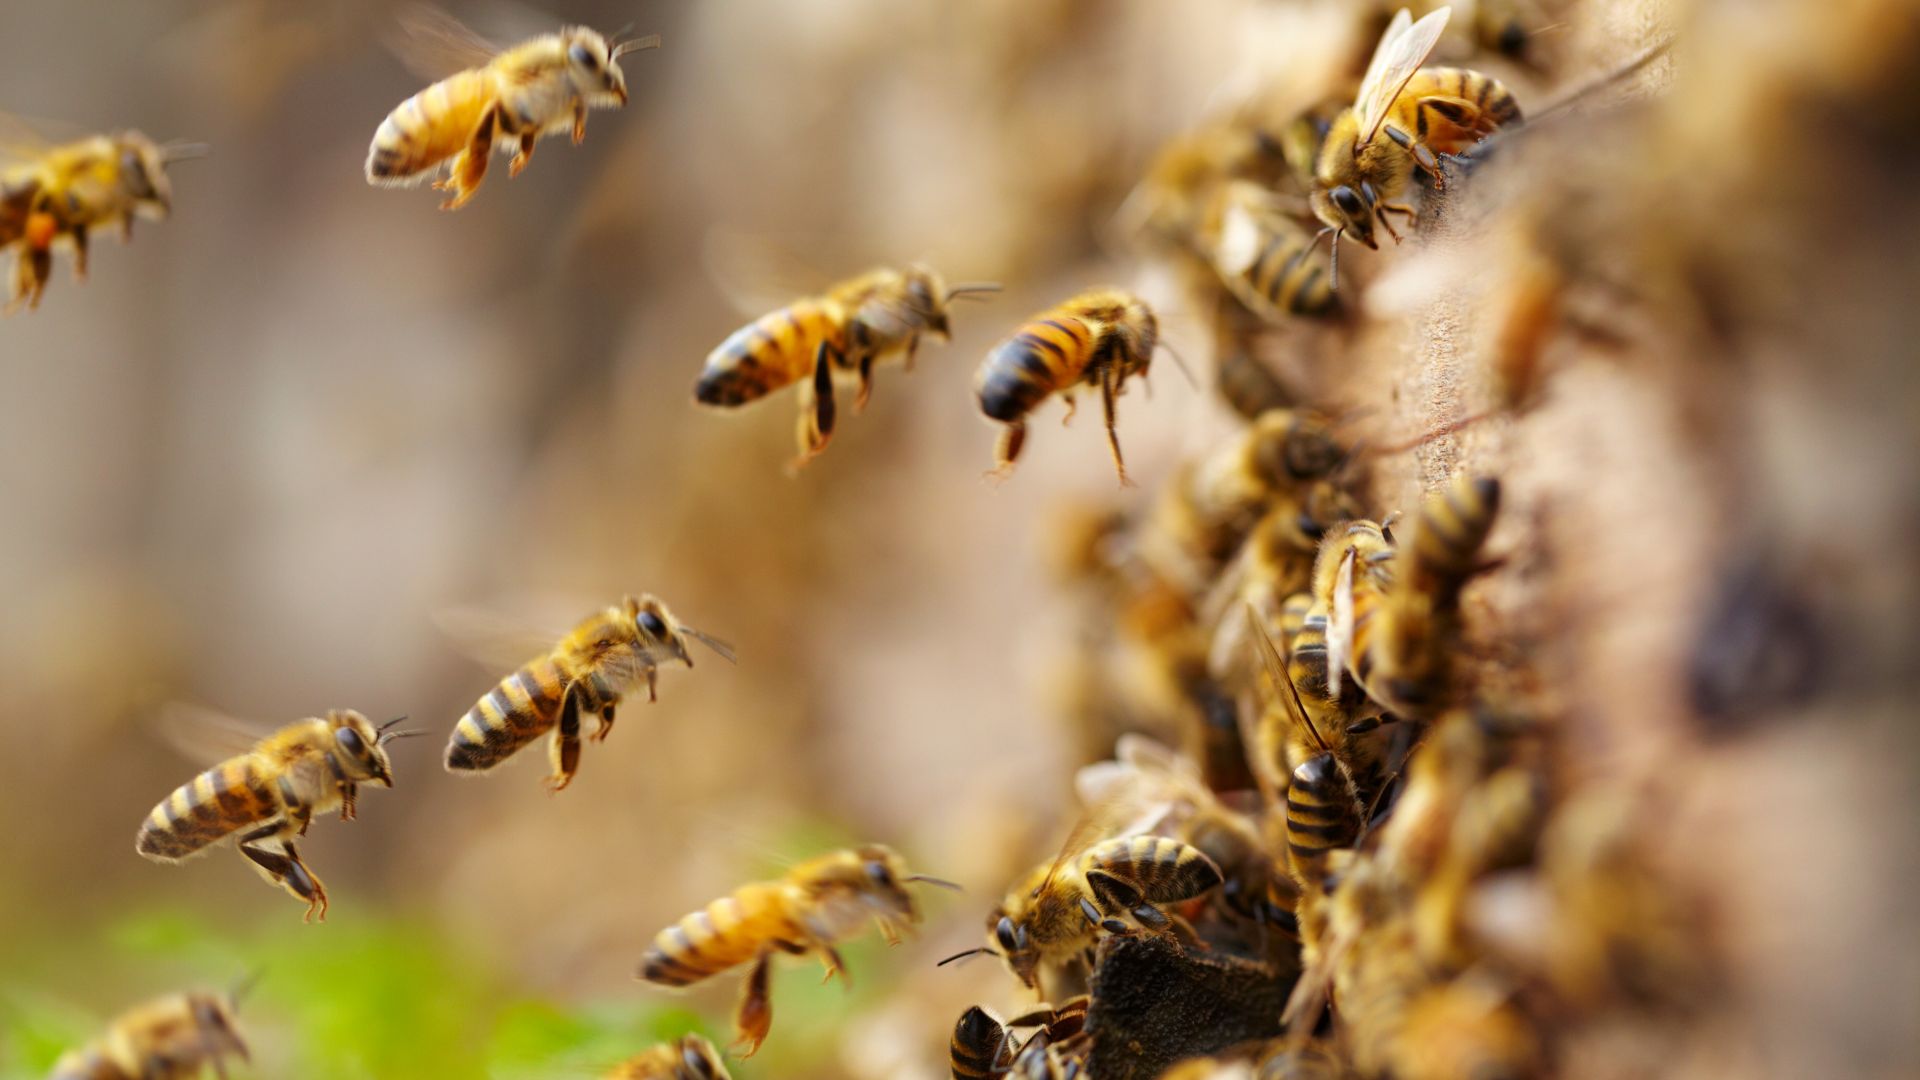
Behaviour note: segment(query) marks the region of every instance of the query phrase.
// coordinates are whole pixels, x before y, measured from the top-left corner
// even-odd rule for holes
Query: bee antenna
[[[256,968],[237,979],[228,992],[229,1007],[237,1011],[241,1003],[257,986],[264,975],[265,968]]]
[[[976,947],[955,954],[937,962],[936,967],[945,966],[950,963],[982,954],[999,955],[995,950],[987,947]]]
[[[160,146],[162,160],[168,163],[203,158],[210,154],[210,145],[202,142],[189,142],[174,140]]]
[[[630,52],[661,47],[662,41],[661,34],[655,33],[641,37],[619,42],[614,46],[611,52],[611,57],[616,59]]]
[[[395,740],[426,735],[430,733],[423,729],[410,729],[401,731],[383,732],[377,741],[381,746]]]
[[[947,291],[946,300],[950,301],[956,298],[1001,292],[1002,287],[999,283],[991,282],[966,282],[951,286]]]
[[[677,631],[700,642],[730,663],[737,663],[736,653],[732,645],[725,641],[707,634],[694,628],[685,626],[676,626]]]
[[[408,715],[402,715],[380,725],[376,730],[383,733],[398,724],[408,719]]]
[[[923,874],[914,874],[903,879],[906,881],[924,883],[958,892],[965,892],[964,888],[955,882]]]

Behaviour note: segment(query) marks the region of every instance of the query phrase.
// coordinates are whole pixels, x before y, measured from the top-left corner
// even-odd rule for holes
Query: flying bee
[[[1159,341],[1157,318],[1145,302],[1130,293],[1109,287],[1086,291],[1037,316],[990,352],[976,373],[975,390],[982,410],[989,418],[1005,425],[996,449],[996,468],[989,474],[1002,479],[1011,474],[1025,441],[1027,416],[1049,397],[1058,394],[1067,402],[1069,421],[1075,408],[1073,394],[1080,385],[1096,387],[1100,393],[1109,447],[1122,485],[1128,483],[1117,435],[1115,406],[1128,377],[1148,375],[1151,357]]]
[[[494,146],[513,154],[508,174],[515,177],[526,167],[540,137],[570,129],[574,144],[583,142],[588,109],[624,106],[627,100],[626,80],[618,61],[624,54],[660,46],[659,34],[615,42],[593,29],[571,25],[502,50],[471,33],[444,13],[430,12],[408,31],[433,38],[468,66],[432,84],[395,108],[377,128],[364,169],[369,183],[378,186],[411,186],[431,178],[445,165],[448,173],[433,186],[451,193],[440,208],[455,211],[472,199],[483,181]]]
[[[131,240],[134,219],[164,220],[171,210],[171,186],[166,170],[169,163],[203,155],[205,147],[180,143],[157,144],[138,131],[125,131],[56,145],[30,145],[13,152],[24,160],[0,171],[0,248],[17,244],[19,249],[9,313],[21,306],[37,308],[51,274],[53,247],[61,245],[72,247],[76,282],[87,279],[90,233],[101,228],[118,227],[123,240]]]
[[[1214,209],[1210,261],[1222,284],[1243,305],[1266,321],[1277,323],[1297,315],[1320,315],[1332,311],[1337,300],[1332,288],[1327,258],[1319,252],[1314,235],[1295,216],[1284,211],[1269,191],[1250,181],[1235,181],[1222,186]]]
[[[591,736],[597,743],[609,735],[621,700],[645,681],[649,703],[656,701],[657,666],[671,659],[693,667],[686,643],[688,637],[705,645],[731,663],[735,653],[727,643],[679,622],[662,602],[650,595],[630,597],[583,620],[546,655],[536,658],[503,679],[456,723],[444,759],[448,771],[483,771],[493,767],[542,734],[553,731],[548,750],[552,771],[545,782],[551,793],[565,789],[578,769],[583,715],[597,715],[598,723]]]
[[[338,809],[343,821],[354,819],[358,784],[375,783],[392,788],[391,767],[385,743],[422,732],[392,730],[399,718],[375,728],[360,712],[332,709],[326,716],[292,723],[257,743],[251,751],[224,761],[181,786],[151,811],[139,831],[136,846],[141,855],[159,862],[179,862],[238,832],[237,849],[269,879],[308,904],[305,920],[324,919],[329,904],[324,886],[301,859],[294,840],[305,835],[313,817]]]
[[[773,1020],[769,989],[772,958],[778,951],[798,956],[817,952],[829,974],[851,981],[835,944],[854,935],[871,919],[890,944],[899,944],[904,931],[920,921],[919,910],[906,884],[925,883],[958,890],[958,885],[925,875],[907,873],[903,859],[885,846],[873,845],[837,851],[800,863],[779,880],[748,883],[661,931],[643,956],[638,977],[671,988],[691,985],[744,963],[752,963],[735,1016],[737,1042],[750,1058],[764,1041]]]
[[[1109,836],[1118,810],[1138,811],[1117,802],[1091,810],[1072,830],[1058,856],[1018,879],[986,920],[988,945],[948,957],[942,964],[980,953],[997,954],[1024,986],[1039,991],[1041,966],[1061,966],[1080,960],[1102,934],[1128,934],[1137,926],[1156,931],[1169,929],[1173,922],[1161,907],[1200,897],[1223,882],[1221,871],[1208,856],[1193,846],[1166,837],[1146,835]]]
[[[1343,675],[1349,672],[1375,702],[1405,719],[1425,719],[1433,714],[1444,691],[1448,641],[1456,618],[1460,589],[1478,568],[1479,551],[1492,528],[1499,504],[1500,486],[1496,479],[1461,474],[1425,500],[1407,551],[1395,560],[1394,579],[1383,584],[1376,575],[1355,572],[1360,550],[1350,547],[1340,558],[1333,587],[1332,615],[1328,630],[1328,692],[1339,695]]]
[[[873,366],[896,355],[910,371],[922,334],[950,337],[949,306],[953,299],[999,291],[993,283],[965,283],[949,287],[935,270],[917,264],[907,269],[879,268],[838,284],[820,296],[802,299],[760,318],[732,334],[708,356],[693,396],[701,404],[728,408],[744,405],[797,382],[801,388],[801,413],[797,431],[800,453],[793,466],[802,466],[825,449],[837,418],[833,382],[836,375],[857,379],[854,410],[863,410],[870,396]]]
[[[1399,200],[1417,169],[1438,186],[1444,184],[1443,162],[1465,151],[1501,127],[1519,123],[1522,113],[1511,92],[1496,79],[1467,69],[1421,68],[1447,24],[1450,8],[1440,8],[1415,23],[1405,9],[1396,14],[1378,44],[1352,107],[1335,118],[1318,153],[1310,202],[1313,212],[1333,235],[1333,285],[1337,288],[1337,250],[1343,234],[1375,250],[1374,219],[1397,241],[1401,239],[1386,215],[1400,213],[1410,224],[1417,221],[1417,211]]]
[[[55,1064],[51,1080],[191,1080],[202,1075],[209,1065],[224,1080],[228,1057],[250,1060],[248,1048],[235,1018],[237,1003],[233,995],[191,992],[170,995],[139,1005],[116,1018],[100,1039],[64,1054]]]
[[[707,1039],[697,1034],[689,1034],[676,1041],[660,1044],[622,1063],[606,1075],[605,1080],[730,1080],[730,1075],[715,1048]]]

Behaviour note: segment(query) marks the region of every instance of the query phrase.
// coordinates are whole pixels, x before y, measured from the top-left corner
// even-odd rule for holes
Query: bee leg
[[[577,770],[580,752],[580,713],[577,693],[570,684],[564,695],[560,715],[549,744],[550,763],[553,770],[544,782],[550,794],[556,794],[568,786]]]
[[[308,902],[308,909],[304,921],[311,922],[316,915],[324,922],[327,903],[324,887],[299,858],[297,850],[289,840],[282,840],[278,852],[257,843],[274,836],[284,827],[277,822],[243,836],[238,842],[238,849],[273,881],[297,897]]]
[[[1074,396],[1070,394],[1063,394],[1062,397],[1066,407],[1066,411],[1060,424],[1063,428],[1068,427],[1076,414],[1077,402]]]
[[[910,372],[914,369],[914,364],[920,335],[914,334],[908,338],[903,361],[904,370]]]
[[[584,141],[588,110],[584,99],[576,99],[573,108],[572,140],[574,145],[579,145]]]
[[[1438,158],[1431,148],[1394,126],[1385,124],[1383,131],[1389,138],[1408,152],[1417,166],[1431,177],[1436,188],[1444,186],[1444,175]],[[1416,108],[1422,112],[1429,108],[1429,102],[1423,101]],[[1421,126],[1425,127],[1425,119],[1422,115]]]
[[[530,161],[537,143],[538,131],[532,131],[520,136],[518,150],[509,161],[509,178],[517,177],[525,168]]]
[[[1111,454],[1122,487],[1133,486],[1126,473],[1120,445],[1117,438],[1116,405],[1120,375],[1118,369],[1110,366],[1100,380],[1104,420]]]
[[[650,666],[645,669],[646,673],[646,678],[649,694],[649,704],[657,703],[657,669]]]
[[[890,920],[883,918],[876,918],[876,924],[883,938],[890,947],[898,947],[902,940],[900,933],[895,924]]]
[[[499,117],[499,107],[496,103],[488,108],[482,115],[468,144],[453,160],[446,178],[435,185],[438,189],[452,191],[452,195],[440,204],[442,210],[457,210],[471,200],[483,180],[487,170]]]
[[[742,985],[742,993],[735,1015],[736,1047],[741,1047],[741,1058],[750,1058],[756,1053],[770,1030],[772,1014],[769,990],[770,971],[773,951],[763,950]]]
[[[615,719],[615,706],[610,705],[600,710],[600,723],[591,737],[596,742],[604,741],[610,733]]]
[[[357,785],[350,783],[344,783],[340,788],[342,799],[340,814],[340,820],[345,821],[355,820],[356,812]]]
[[[852,982],[850,973],[846,967],[843,958],[833,946],[822,945],[819,949],[826,970],[821,983],[831,981],[837,974],[842,980],[847,990],[851,990]]]
[[[1025,442],[1026,428],[1023,421],[1015,420],[1005,424],[996,444],[996,466],[985,475],[996,481],[1003,481],[1011,475]]]
[[[26,247],[20,252],[16,266],[14,295],[6,309],[9,314],[23,305],[30,310],[37,309],[44,292],[45,285],[51,274],[51,249],[38,247]]]
[[[75,283],[83,283],[87,280],[88,272],[89,239],[86,227],[76,226],[70,231],[75,246],[73,271]]]
[[[1402,238],[1399,232],[1394,229],[1387,215],[1391,211],[1405,216],[1409,229],[1417,223],[1419,213],[1410,207],[1398,204],[1381,204],[1376,212],[1381,226],[1385,229],[1396,244],[1401,242]]]
[[[829,343],[823,342],[817,347],[811,381],[803,385],[802,410],[798,430],[800,453],[790,466],[794,471],[802,467],[823,451],[830,440],[836,420],[836,411],[832,381],[834,353]]]
[[[869,351],[862,356],[857,367],[859,381],[854,402],[854,414],[862,413],[871,395],[873,354]]]

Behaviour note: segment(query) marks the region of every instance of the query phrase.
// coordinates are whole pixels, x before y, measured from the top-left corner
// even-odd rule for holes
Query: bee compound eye
[[[342,750],[353,756],[359,756],[365,751],[364,742],[352,727],[342,727],[336,733],[336,741]]]
[[[650,611],[643,611],[637,617],[637,623],[642,630],[649,635],[656,638],[662,638],[666,636],[667,630],[665,623],[658,615]]]
[[[1358,215],[1363,211],[1362,201],[1358,194],[1350,187],[1340,186],[1333,190],[1331,197],[1340,210],[1351,216]]]
[[[996,928],[996,937],[1003,950],[1010,953],[1021,951],[1020,938],[1009,916],[1002,916]]]
[[[866,870],[869,877],[878,885],[890,887],[894,882],[892,873],[884,862],[876,861],[867,862]]]
[[[594,53],[584,42],[576,42],[568,50],[569,59],[575,64],[590,71],[598,69],[599,65],[598,57]]]

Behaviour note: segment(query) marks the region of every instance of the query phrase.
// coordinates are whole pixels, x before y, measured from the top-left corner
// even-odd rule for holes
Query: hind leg
[[[801,468],[822,452],[829,442],[837,419],[832,377],[835,355],[828,344],[824,342],[817,347],[811,380],[802,387],[802,412],[797,431],[800,453],[789,467],[794,470]]]
[[[996,481],[1003,481],[1011,475],[1025,442],[1026,428],[1024,421],[1017,420],[1006,423],[997,439],[995,453],[995,467],[985,475]]]
[[[556,794],[568,786],[577,771],[581,745],[580,730],[580,711],[577,693],[570,684],[564,694],[560,714],[549,743],[549,754],[552,771],[544,782],[550,794]]]
[[[452,161],[448,176],[434,185],[436,189],[449,191],[454,193],[440,205],[442,210],[457,210],[469,202],[484,179],[488,166],[498,121],[498,105],[489,107],[482,115],[468,144]]]
[[[1104,422],[1111,455],[1121,486],[1131,486],[1131,482],[1127,475],[1119,442],[1117,437],[1116,404],[1120,374],[1117,368],[1109,367],[1100,382]]]
[[[302,861],[291,839],[280,839],[279,850],[265,846],[264,842],[279,833],[282,826],[276,823],[247,834],[238,841],[238,849],[271,880],[308,904],[303,922],[324,921],[328,905],[327,894],[321,882]]]
[[[770,974],[773,951],[769,949],[762,951],[742,985],[741,997],[735,1012],[735,1046],[741,1047],[741,1058],[750,1058],[756,1053],[770,1030],[772,1014],[769,990]]]
[[[510,160],[509,165],[509,178],[517,177],[525,168],[530,161],[537,143],[538,132],[530,132],[520,136],[518,150]]]
[[[87,229],[83,226],[77,226],[69,231],[74,244],[74,263],[73,272],[75,283],[85,283],[88,276],[89,237]]]

